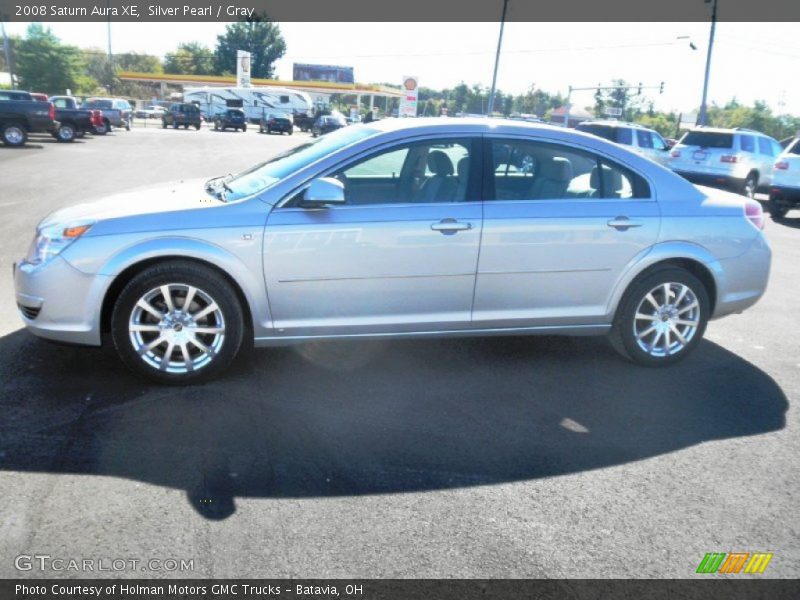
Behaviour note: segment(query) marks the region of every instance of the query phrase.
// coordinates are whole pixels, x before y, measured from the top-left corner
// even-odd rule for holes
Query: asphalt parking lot
[[[797,577],[800,560],[800,419],[793,405],[800,397],[798,282],[800,278],[800,210],[765,228],[774,253],[770,287],[759,304],[744,314],[713,322],[697,352],[673,369],[651,370],[624,363],[602,338],[506,338],[312,344],[252,351],[222,379],[203,386],[180,389],[153,386],[134,378],[110,352],[51,345],[26,334],[16,313],[11,275],[12,262],[24,255],[38,220],[52,210],[123,189],[240,170],[308,138],[232,132],[165,130],[151,126],[63,145],[42,136],[21,150],[0,149],[0,490],[0,577],[78,577],[86,573],[47,570],[17,571],[14,557],[37,554],[68,559],[194,560],[192,572],[128,569],[89,575],[125,577],[543,577],[554,578],[659,577],[691,578],[706,552],[774,552],[764,577]]]

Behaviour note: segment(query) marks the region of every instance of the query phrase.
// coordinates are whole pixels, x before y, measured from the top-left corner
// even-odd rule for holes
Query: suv
[[[659,133],[638,124],[607,120],[581,122],[575,128],[576,130],[589,133],[624,146],[640,155],[666,166],[669,159],[669,145]]]
[[[240,129],[245,132],[247,129],[245,114],[243,110],[236,108],[230,108],[223,112],[214,116],[214,131],[224,130],[231,128],[237,131]]]
[[[292,121],[286,115],[278,113],[265,113],[261,118],[259,124],[259,132],[271,134],[272,132],[285,133],[292,135],[293,131],[293,126]]]
[[[169,106],[169,109],[161,115],[162,123],[162,128],[166,128],[170,125],[176,129],[181,126],[187,129],[191,126],[194,126],[196,130],[200,130],[202,121],[200,109],[197,105],[189,103],[175,103]]]
[[[754,130],[742,128],[730,129],[699,127],[688,131],[672,149],[668,167],[691,182],[731,190],[752,198],[759,189],[766,189],[771,184],[774,161],[781,151],[779,143],[774,139]]]
[[[778,158],[774,166],[770,191],[770,202],[769,209],[773,219],[779,221],[784,217],[786,213],[793,208],[800,206],[800,136],[787,145],[786,149]]]

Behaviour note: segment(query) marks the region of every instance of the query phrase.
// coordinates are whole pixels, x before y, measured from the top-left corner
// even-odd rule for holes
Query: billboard
[[[400,101],[398,117],[417,117],[418,91],[418,78],[415,76],[404,76],[402,82],[402,88],[404,95]]]
[[[324,65],[307,64],[293,63],[293,79],[296,81],[319,81],[335,83],[354,83],[353,67],[346,66]]]
[[[237,87],[251,87],[251,53],[240,50],[237,53]]]

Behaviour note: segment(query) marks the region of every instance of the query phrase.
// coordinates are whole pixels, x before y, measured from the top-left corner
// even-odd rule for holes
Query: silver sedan
[[[758,202],[717,190],[697,187],[655,163],[594,136],[543,125],[488,119],[390,119],[343,129],[293,149],[239,174],[130,192],[53,213],[41,222],[26,258],[15,266],[16,301],[26,328],[42,338],[88,345],[112,342],[123,361],[136,372],[166,383],[185,383],[212,376],[229,365],[246,340],[262,347],[331,338],[542,334],[606,335],[623,356],[646,366],[668,365],[687,356],[698,344],[710,319],[739,312],[754,304],[766,290],[771,254],[762,232],[764,217]]]

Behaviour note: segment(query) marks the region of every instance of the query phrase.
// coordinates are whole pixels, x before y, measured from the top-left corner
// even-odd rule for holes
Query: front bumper
[[[77,270],[61,257],[57,256],[43,265],[34,265],[24,262],[13,265],[16,300],[22,320],[28,330],[39,337],[61,342],[97,346],[101,344],[100,318],[103,298],[111,277],[100,275],[88,275]]]

